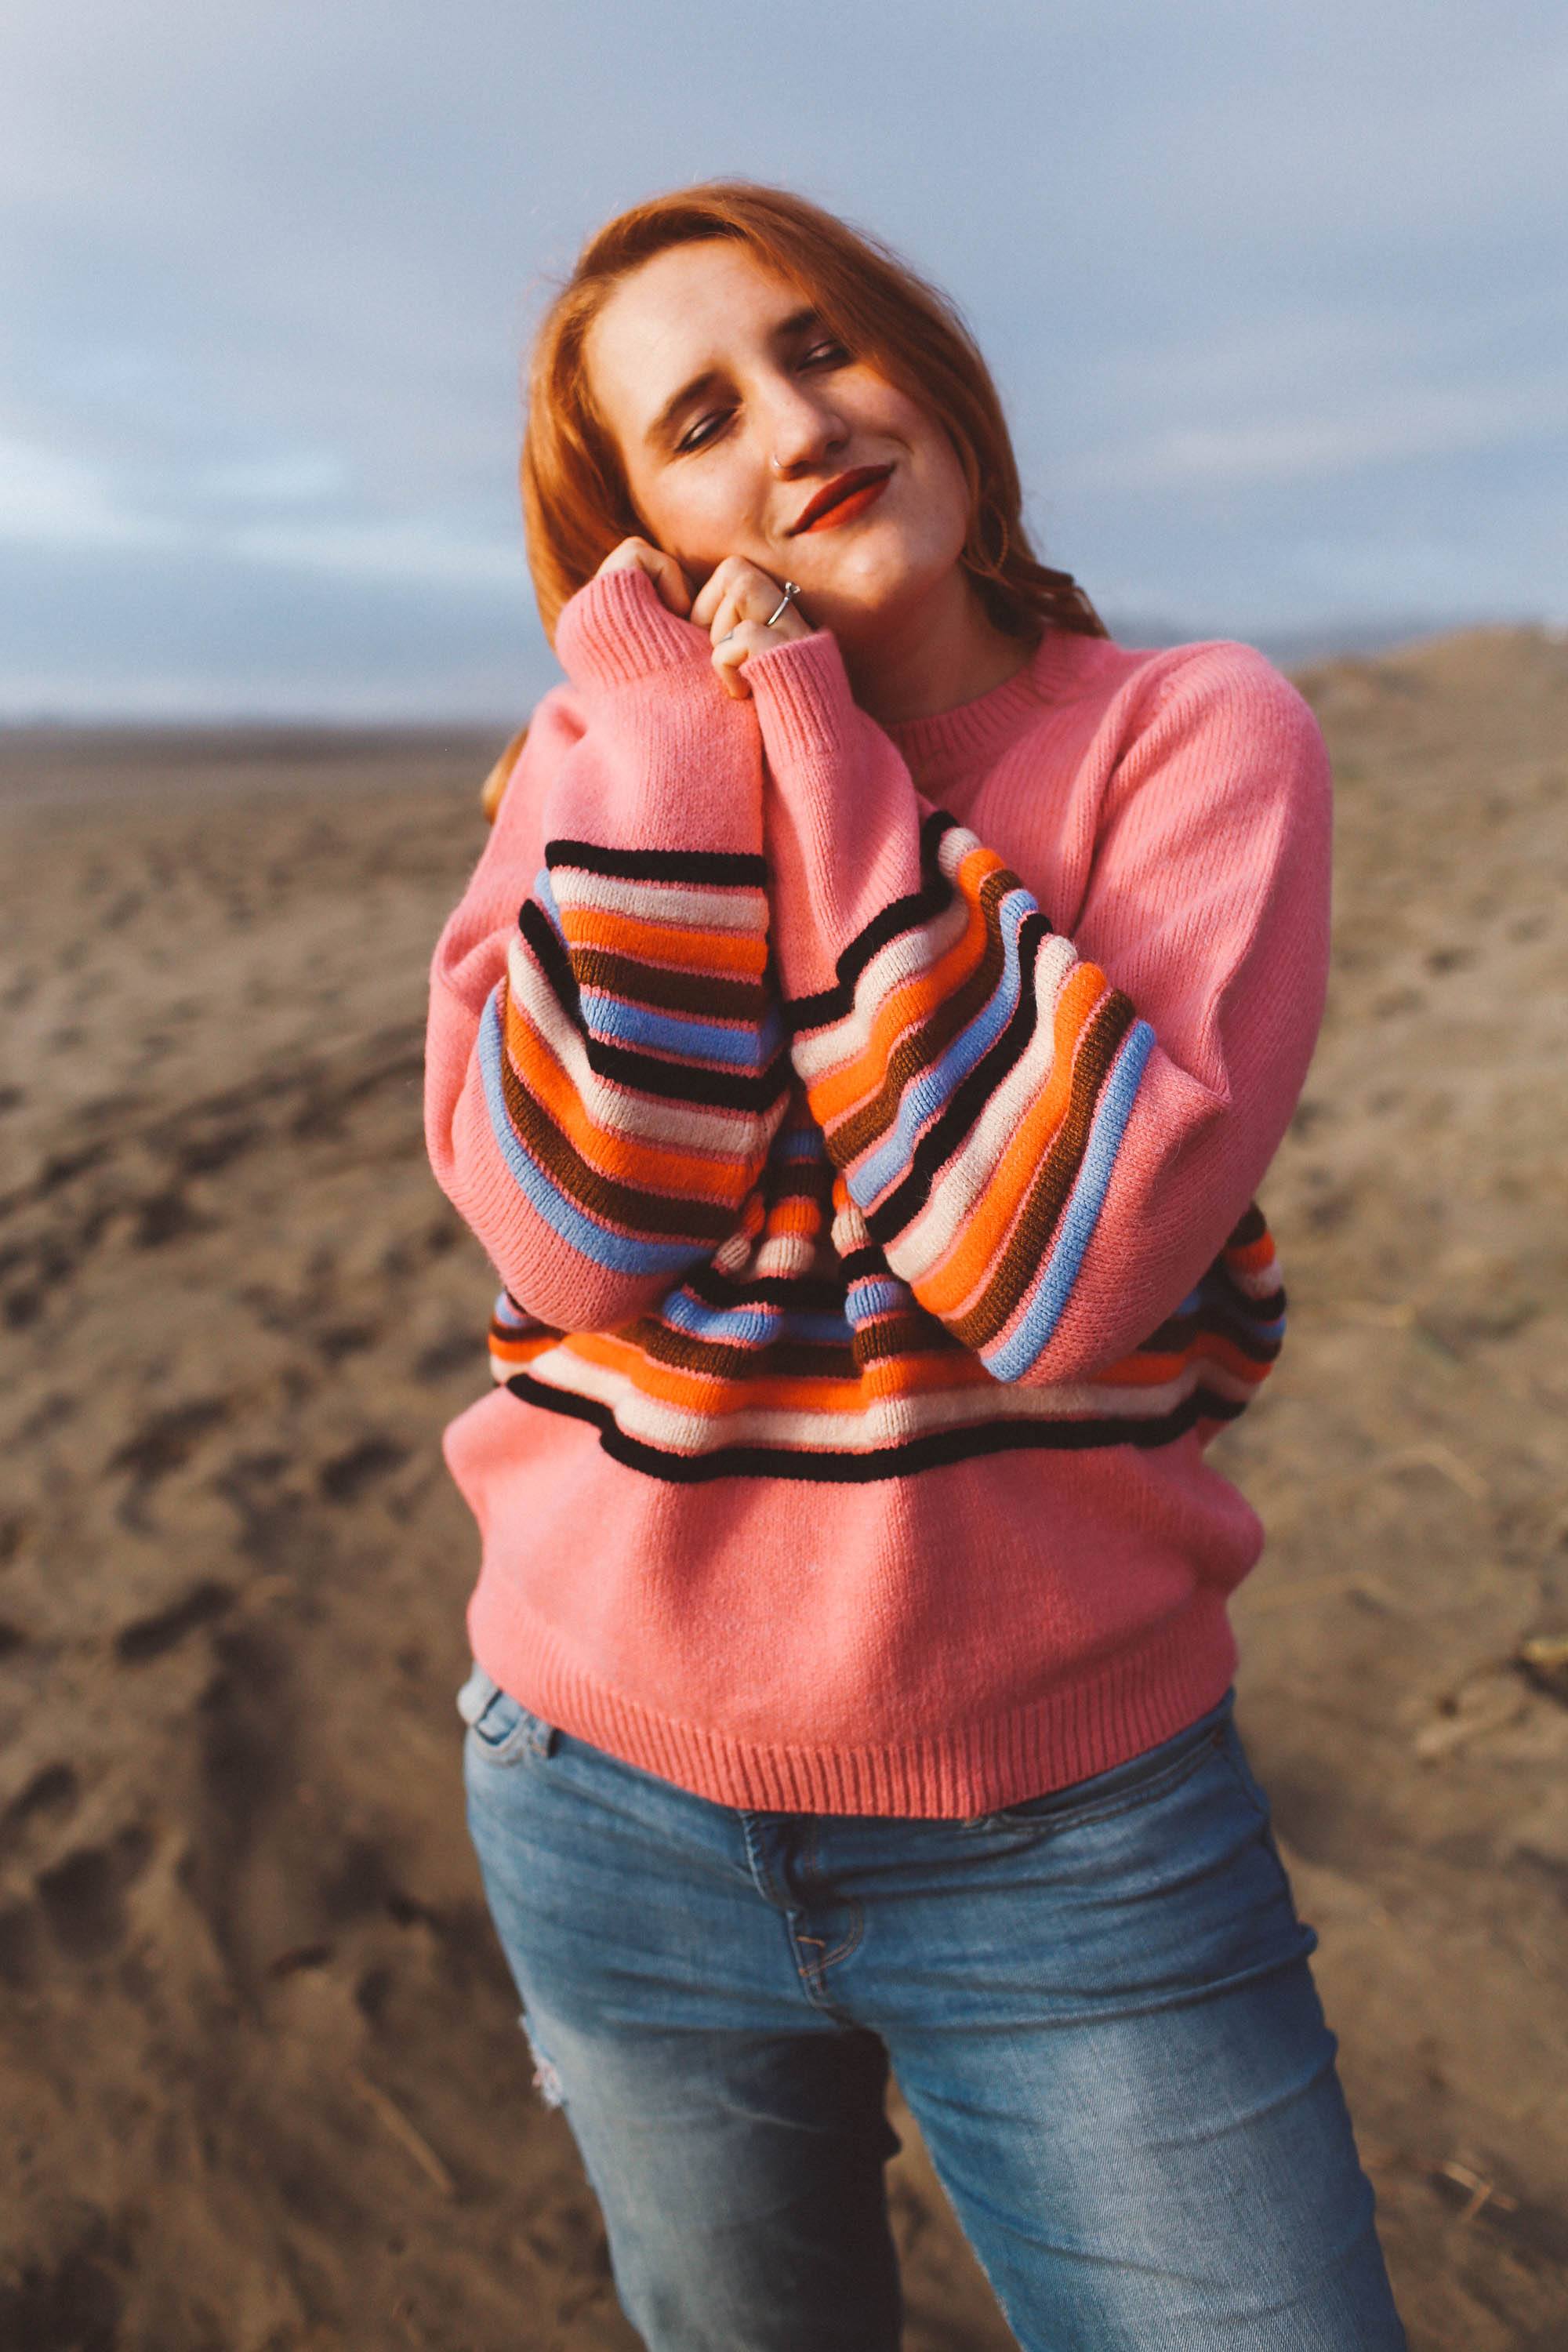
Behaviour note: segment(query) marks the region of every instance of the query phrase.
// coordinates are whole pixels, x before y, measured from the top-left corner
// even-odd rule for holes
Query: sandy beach
[[[437,1450],[442,1423],[483,1390],[490,1271],[428,1174],[419,1123],[426,972],[436,934],[485,837],[477,793],[499,738],[268,730],[138,734],[41,730],[0,735],[0,852],[7,874],[0,1115],[0,1296],[6,1360],[0,1584],[0,2347],[14,2352],[634,2352],[566,2125],[539,2101],[463,1824],[456,1692],[477,1538]],[[1331,1013],[1301,1107],[1263,1192],[1292,1302],[1286,1354],[1256,1408],[1215,1450],[1264,1517],[1269,1549],[1238,1599],[1238,1717],[1319,1952],[1316,1966],[1414,2352],[1558,2352],[1568,2338],[1568,640],[1498,628],[1296,672],[1328,735],[1339,788],[1336,947]],[[902,2114],[892,2189],[913,2352],[1005,2352],[1008,2337]]]

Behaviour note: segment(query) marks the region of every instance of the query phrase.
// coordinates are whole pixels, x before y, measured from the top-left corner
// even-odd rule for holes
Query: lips
[[[856,510],[871,502],[870,498],[857,495],[879,489],[890,476],[894,467],[890,464],[856,468],[832,480],[815,495],[792,528],[791,536],[805,531],[852,499],[856,500]]]

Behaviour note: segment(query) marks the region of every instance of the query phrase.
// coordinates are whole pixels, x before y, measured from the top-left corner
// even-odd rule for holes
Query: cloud
[[[726,18],[618,0],[575,11],[491,0],[276,1],[230,11],[183,0],[78,0],[66,37],[53,0],[10,0],[0,110],[0,537],[7,587],[26,595],[32,558],[169,556],[143,592],[171,600],[150,638],[129,595],[77,593],[54,661],[34,642],[26,677],[134,681],[132,644],[156,677],[210,691],[404,696],[420,608],[458,705],[504,673],[464,663],[463,629],[547,661],[531,614],[517,509],[518,363],[538,309],[598,220],[649,190],[731,170],[793,184],[886,236],[961,299],[1005,391],[1025,476],[1048,507],[1053,556],[1142,609],[1316,620],[1342,591],[1415,609],[1426,602],[1427,551],[1407,485],[1465,518],[1451,551],[1457,598],[1502,579],[1533,596],[1554,543],[1542,514],[1564,495],[1556,427],[1568,379],[1564,149],[1568,20],[1545,0],[1322,0],[1310,10],[1258,8],[1255,0],[1101,0],[1095,9],[1039,9],[1036,0],[795,0],[789,15]],[[307,676],[290,608],[307,600],[335,658]],[[248,616],[239,667],[206,624],[224,597]],[[205,673],[169,648],[208,645]]]
[[[1419,463],[1434,457],[1499,449],[1524,441],[1568,437],[1568,375],[1567,372],[1521,384],[1390,388],[1343,404],[1338,414],[1274,417],[1223,426],[1175,426],[1148,438],[1105,446],[1070,459],[1075,486],[1080,491],[1194,488],[1215,482],[1299,481],[1336,478],[1375,465]]]
[[[20,547],[116,549],[161,544],[179,536],[176,529],[125,510],[94,468],[65,450],[0,436],[0,541]]]
[[[458,589],[528,591],[528,575],[521,542],[471,541],[443,534],[429,523],[377,521],[367,524],[258,525],[228,535],[226,550],[245,562],[303,569],[318,574],[420,586],[437,590]]]

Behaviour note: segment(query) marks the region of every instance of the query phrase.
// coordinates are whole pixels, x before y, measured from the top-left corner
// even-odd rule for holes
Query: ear
[[[480,804],[487,822],[493,824],[509,781],[527,736],[528,729],[526,723],[511,738],[486,777],[480,792]]]

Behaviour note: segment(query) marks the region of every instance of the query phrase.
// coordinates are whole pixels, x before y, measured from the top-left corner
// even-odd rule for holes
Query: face
[[[680,562],[696,591],[726,556],[743,556],[776,578],[799,582],[805,615],[850,642],[868,643],[922,605],[966,596],[966,576],[956,569],[967,526],[967,492],[956,455],[942,425],[827,333],[799,290],[772,274],[738,241],[714,240],[665,249],[619,283],[587,334],[585,359],[592,395],[616,439],[645,534]],[[864,467],[879,478],[804,529],[802,520],[816,492]]]

